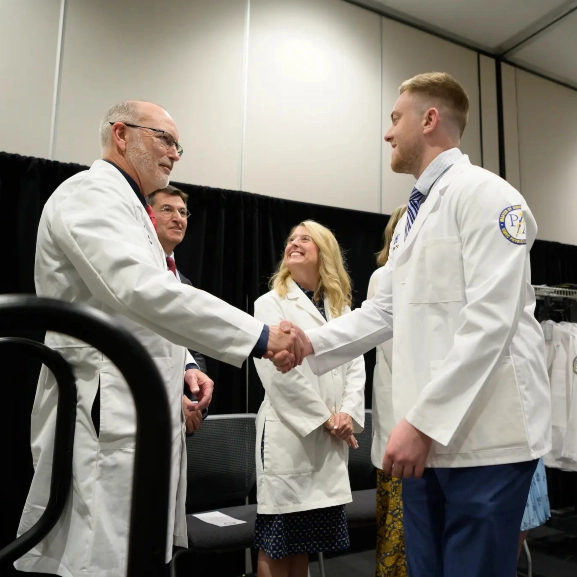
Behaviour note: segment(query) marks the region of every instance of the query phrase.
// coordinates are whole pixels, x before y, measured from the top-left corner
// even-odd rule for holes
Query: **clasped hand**
[[[355,449],[358,448],[358,443],[356,439],[353,435],[353,424],[352,417],[346,413],[342,412],[331,416],[324,424],[325,428],[334,436],[346,442],[350,447]]]
[[[304,331],[289,321],[283,320],[279,326],[269,326],[269,338],[266,351],[264,358],[271,360],[280,372],[286,373],[296,366],[301,365],[305,357],[313,353],[312,346]]]

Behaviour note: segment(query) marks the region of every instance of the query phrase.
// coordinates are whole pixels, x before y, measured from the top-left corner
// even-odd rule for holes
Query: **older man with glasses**
[[[171,559],[173,545],[187,547],[185,512],[186,482],[186,451],[182,405],[183,380],[187,358],[187,347],[239,367],[247,357],[281,355],[295,363],[301,362],[301,344],[289,327],[269,327],[204,291],[182,284],[168,268],[165,253],[156,235],[156,227],[163,224],[145,200],[145,196],[167,186],[172,169],[182,154],[177,126],[166,110],[152,103],[126,100],[110,108],[100,123],[102,158],[58,187],[44,206],[37,234],[35,273],[37,295],[91,306],[110,315],[145,346],[162,374],[169,402],[172,433],[168,534],[166,562]],[[136,424],[133,397],[116,367],[97,350],[68,336],[48,332],[45,344],[58,351],[74,367],[78,391],[73,462],[74,482],[63,514],[46,538],[14,564],[18,570],[68,577],[121,577],[126,571]],[[58,388],[53,375],[44,367],[41,371],[32,415],[31,440],[35,472],[19,527],[21,535],[33,526],[46,508],[49,494]],[[200,410],[209,403],[213,385],[207,381],[192,383]]]

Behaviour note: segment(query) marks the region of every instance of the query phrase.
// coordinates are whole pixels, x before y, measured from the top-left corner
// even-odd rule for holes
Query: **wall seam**
[[[484,155],[484,143],[483,120],[483,110],[482,89],[481,66],[481,55],[477,52],[477,63],[478,85],[479,110],[480,136],[481,167],[485,168]]]
[[[379,175],[379,181],[377,189],[378,191],[378,203],[377,205],[379,214],[383,214],[383,155],[384,151],[383,149],[384,135],[382,134],[383,130],[383,17],[381,16],[379,20],[380,38],[379,37],[380,47],[380,117],[379,140],[379,167],[378,171]]]
[[[239,178],[239,191],[244,190],[244,168],[245,156],[247,113],[248,85],[248,65],[249,55],[250,25],[251,1],[247,0],[246,8],[245,21],[244,48],[243,63],[243,67],[241,115],[241,144],[240,155]]]
[[[520,128],[519,117],[519,110],[518,87],[518,70],[519,69],[515,68],[515,73],[514,77],[515,81],[515,112],[517,141],[518,170],[519,184],[519,190],[522,194],[522,181],[521,158],[521,150],[520,133],[519,126]]]
[[[56,60],[51,117],[50,135],[49,140],[49,151],[48,158],[54,161],[54,152],[56,140],[56,130],[60,89],[61,76],[62,50],[64,39],[64,35],[66,8],[66,0],[61,0],[60,5],[59,24],[57,45]]]

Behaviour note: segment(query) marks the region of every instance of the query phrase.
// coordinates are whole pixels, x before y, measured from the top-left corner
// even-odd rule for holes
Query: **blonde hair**
[[[407,91],[412,94],[435,100],[442,104],[446,107],[450,120],[459,128],[459,136],[462,136],[468,121],[469,107],[469,99],[463,87],[449,74],[442,72],[432,72],[417,75],[412,78],[405,81],[399,86],[399,93],[401,94]]]
[[[390,247],[392,240],[394,231],[399,221],[406,211],[407,209],[407,205],[401,205],[394,210],[390,217],[383,234],[383,242],[384,244],[382,250],[377,255],[377,262],[378,266],[384,266],[388,260]]]
[[[314,297],[316,301],[323,296],[328,298],[331,315],[335,318],[341,316],[345,307],[350,306],[352,301],[351,286],[351,281],[346,269],[344,259],[339,245],[333,233],[326,227],[312,220],[306,220],[293,227],[287,239],[291,237],[296,229],[301,226],[306,228],[312,240],[318,248],[319,283],[315,290]],[[277,270],[270,280],[269,285],[270,289],[275,291],[283,298],[288,292],[287,282],[291,275],[284,257],[278,264]]]

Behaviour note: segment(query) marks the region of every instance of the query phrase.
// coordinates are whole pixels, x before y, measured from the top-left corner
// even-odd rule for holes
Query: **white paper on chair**
[[[246,523],[246,521],[239,520],[222,513],[218,511],[213,512],[197,514],[193,514],[193,516],[204,522],[212,524],[220,527],[237,525]]]

